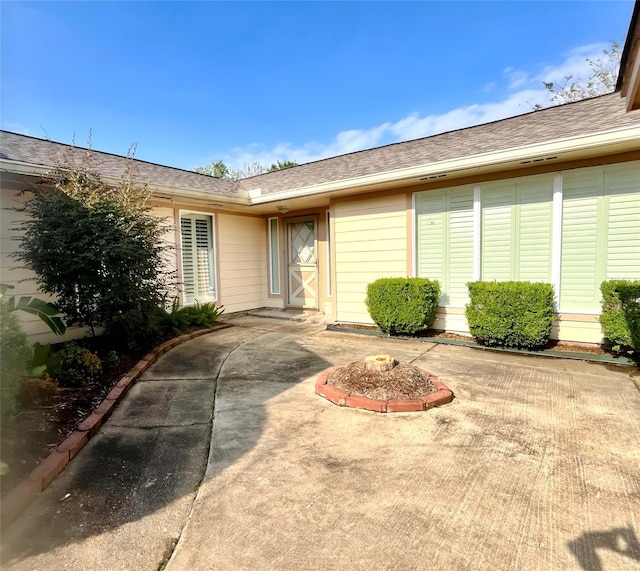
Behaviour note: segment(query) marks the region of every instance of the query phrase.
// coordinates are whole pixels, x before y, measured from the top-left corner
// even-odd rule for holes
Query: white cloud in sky
[[[234,148],[222,159],[228,164],[241,168],[246,164],[257,162],[267,166],[279,160],[291,160],[300,164],[387,144],[419,138],[506,118],[532,111],[536,104],[545,106],[549,104],[549,94],[541,82],[561,82],[568,74],[577,79],[590,76],[590,68],[586,58],[600,57],[609,44],[600,43],[577,47],[569,52],[561,64],[545,66],[540,70],[532,71],[506,68],[500,81],[491,81],[484,86],[485,91],[498,92],[500,85],[506,85],[502,97],[493,102],[463,106],[438,114],[424,115],[412,113],[394,122],[388,122],[369,128],[340,131],[332,140],[325,142],[312,141],[301,144],[284,142],[268,148],[260,144],[253,144],[243,147]]]
[[[586,59],[591,59],[602,56],[603,50],[610,48],[610,44],[602,43],[597,43],[578,47],[573,49],[568,53],[564,62],[556,66],[547,66],[534,78],[538,81],[554,82],[561,81],[567,76],[571,75],[576,79],[589,77],[591,69]]]
[[[6,121],[2,121],[2,129],[16,133],[30,136],[32,135],[29,129],[25,126],[19,123],[12,122]]]

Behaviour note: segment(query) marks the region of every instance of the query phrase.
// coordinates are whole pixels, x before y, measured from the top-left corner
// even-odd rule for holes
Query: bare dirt
[[[0,430],[0,459],[6,466],[0,476],[0,495],[5,494],[24,478],[78,426],[103,400],[116,383],[148,352],[149,348],[141,348],[128,354],[120,353],[117,364],[108,367],[103,364],[103,374],[100,379],[76,388],[55,388],[42,398],[37,398],[30,394],[17,414],[8,418],[3,418]],[[97,337],[93,339],[83,339],[81,343],[102,357],[109,352],[110,347],[103,346],[103,338]],[[203,328],[195,325],[184,332],[189,332]],[[165,341],[172,337],[168,336]]]
[[[3,420],[0,435],[0,450],[2,462],[8,466],[8,471],[0,476],[0,494],[6,493],[27,475],[75,429],[100,403],[118,381],[137,361],[142,355],[122,356],[117,367],[107,369],[100,380],[75,388],[55,388],[53,394],[47,394],[41,405],[31,394],[17,415]]]
[[[352,395],[358,395],[381,400],[404,399],[418,399],[437,390],[435,386],[430,380],[427,373],[414,366],[406,364],[399,364],[389,371],[376,371],[368,370],[363,361],[356,361],[335,371],[328,380],[328,382]]]

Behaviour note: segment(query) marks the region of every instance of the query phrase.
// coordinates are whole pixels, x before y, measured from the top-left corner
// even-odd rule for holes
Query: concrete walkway
[[[635,369],[496,353],[459,347],[329,332],[322,325],[248,316],[232,318],[233,327],[204,336],[172,350],[149,369],[103,428],[61,474],[2,535],[2,569],[147,570],[274,569],[599,570],[622,571],[640,568],[640,377]],[[456,394],[454,403],[425,413],[379,414],[337,407],[314,394],[315,375],[327,367],[383,352],[436,373]]]

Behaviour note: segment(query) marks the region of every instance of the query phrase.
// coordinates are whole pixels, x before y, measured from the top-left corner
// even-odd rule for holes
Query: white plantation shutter
[[[640,163],[634,163],[630,165],[622,165],[605,169],[604,190],[604,199],[608,214],[606,265],[606,279],[640,279]]]
[[[553,177],[533,177],[525,179],[481,185],[482,201],[482,279],[486,281],[495,280],[538,281],[549,282],[551,278],[552,195],[553,191]]]
[[[440,303],[444,306],[464,306],[468,301],[467,282],[473,280],[473,188],[464,187],[441,191],[430,191],[416,195],[417,237],[417,276],[439,281],[442,291]]]
[[[506,281],[514,279],[513,274],[515,251],[515,240],[516,236],[513,212],[516,199],[516,188],[515,183],[496,183],[481,185],[482,217],[482,265],[481,276],[484,281]]]
[[[212,220],[209,215],[181,215],[182,265],[182,278],[185,303],[216,301],[214,253],[213,249]]]
[[[522,180],[517,183],[517,246],[518,250],[516,259],[515,278],[521,281],[534,281],[551,282],[551,271],[553,187],[554,183],[553,177],[544,177]]]
[[[446,193],[442,191],[437,192],[421,193],[416,196],[417,234],[417,276],[434,280],[438,280],[444,293],[445,287],[444,281],[445,271],[445,226],[447,221],[446,204]]]
[[[598,220],[603,217],[599,211],[602,207],[603,181],[603,174],[601,170],[574,170],[563,174],[563,211],[561,289],[560,309],[564,311],[589,311],[596,312],[600,309],[598,288],[604,276],[598,269],[597,259],[598,241]]]
[[[579,170],[563,174],[563,219],[561,311],[585,311],[597,313],[601,307],[600,285],[604,279],[640,279],[640,162],[621,165]]]

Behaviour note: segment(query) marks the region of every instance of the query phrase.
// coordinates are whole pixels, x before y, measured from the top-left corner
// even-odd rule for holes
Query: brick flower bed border
[[[0,524],[0,529],[6,528],[60,473],[97,432],[141,375],[162,355],[180,344],[206,334],[229,327],[231,325],[222,323],[208,328],[184,334],[169,340],[156,347],[147,354],[125,375],[120,379],[93,412],[43,460],[38,465],[31,473],[24,478],[2,498],[2,510]]]
[[[422,370],[436,387],[436,391],[423,396],[419,399],[406,399],[388,400],[374,399],[360,395],[350,394],[329,382],[332,374],[341,367],[335,366],[322,371],[318,376],[315,386],[315,392],[337,405],[350,408],[358,408],[380,413],[395,412],[416,412],[423,411],[452,402],[454,397],[453,392],[436,376],[426,371]]]

